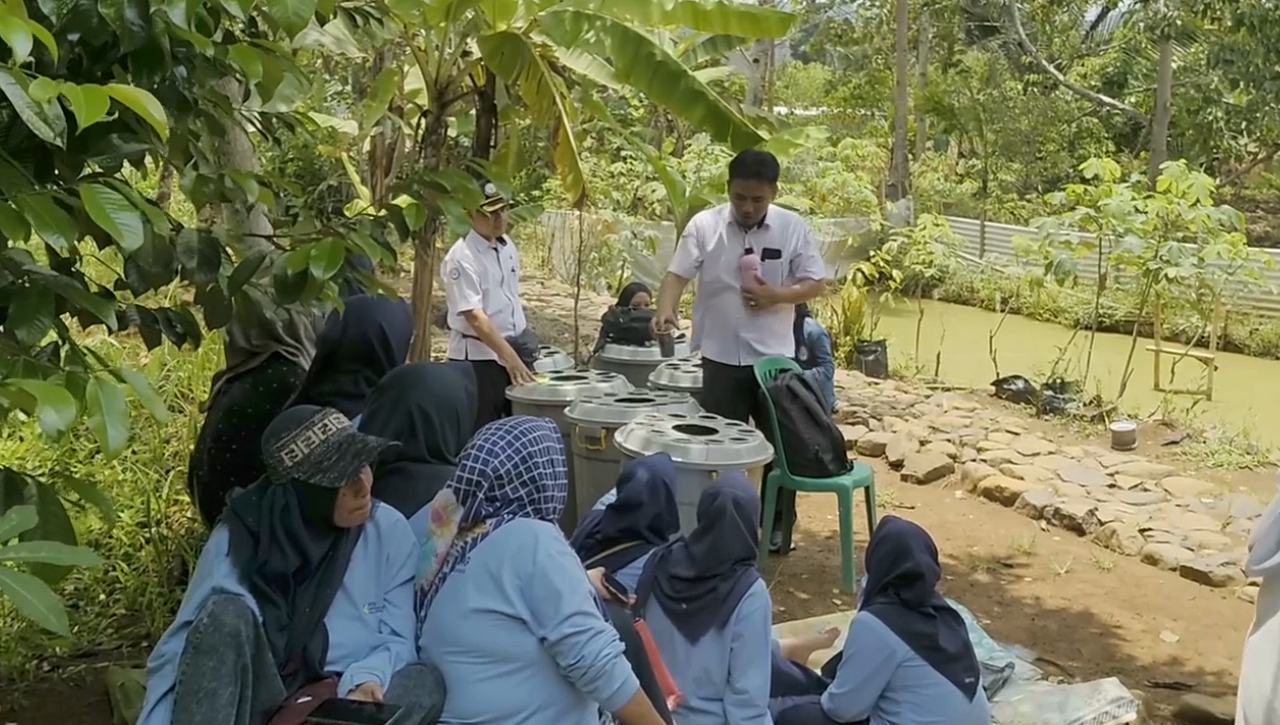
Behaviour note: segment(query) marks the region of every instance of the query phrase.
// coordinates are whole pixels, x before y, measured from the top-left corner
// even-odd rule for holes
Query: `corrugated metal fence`
[[[617,234],[616,229],[602,218],[588,214],[582,226],[588,235],[603,233],[607,227],[615,230],[613,236],[624,254],[635,277],[652,285],[658,283],[674,250],[676,231],[670,222],[648,222],[627,228],[625,234]],[[962,256],[974,263],[991,263],[1006,267],[1016,264],[1014,241],[1018,237],[1034,238],[1038,232],[1032,228],[987,222],[984,230],[979,220],[960,217],[946,217],[952,230],[963,240]],[[862,257],[871,239],[864,234],[870,228],[866,220],[856,218],[812,219],[811,224],[822,243],[824,259],[833,275],[838,277],[851,261]],[[572,284],[578,222],[577,211],[552,210],[544,213],[541,222],[548,245],[548,257],[553,273]],[[1261,289],[1254,288],[1230,300],[1232,308],[1269,316],[1280,316],[1280,250],[1261,250],[1270,260],[1269,268],[1263,270],[1264,282]],[[1079,277],[1093,283],[1096,272],[1089,264],[1081,264]]]

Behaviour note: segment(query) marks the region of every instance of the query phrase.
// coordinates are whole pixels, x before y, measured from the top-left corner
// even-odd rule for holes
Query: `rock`
[[[1260,516],[1265,512],[1265,508],[1254,497],[1241,493],[1231,493],[1225,498],[1224,502],[1229,518],[1251,520]]]
[[[1234,543],[1230,538],[1218,532],[1203,530],[1194,530],[1187,533],[1186,541],[1188,545],[1198,551],[1208,551],[1222,552],[1231,549]]]
[[[1147,544],[1135,526],[1114,521],[1104,525],[1092,533],[1091,539],[1094,543],[1111,551],[1128,556],[1138,556]]]
[[[1142,690],[1130,689],[1129,692],[1139,703],[1136,719],[1132,721],[1132,725],[1151,725],[1151,715],[1154,711],[1154,704],[1150,696]]]
[[[1088,497],[1088,490],[1081,486],[1075,484],[1057,480],[1051,480],[1046,482],[1048,487],[1054,491],[1060,499],[1082,499]]]
[[[1100,505],[1095,508],[1087,512],[1082,521],[1083,528],[1086,535],[1091,535],[1106,525],[1116,522],[1119,518],[1119,512],[1112,506],[1104,505]]]
[[[855,450],[856,442],[870,432],[866,426],[862,425],[853,425],[841,424],[838,427],[845,440],[847,450],[851,451]]]
[[[1007,444],[988,440],[982,440],[975,443],[975,448],[980,452],[984,453],[990,451],[1007,449]]]
[[[1260,587],[1255,584],[1248,583],[1238,589],[1236,593],[1236,597],[1251,604],[1256,604],[1257,597]]]
[[[991,431],[987,436],[987,440],[999,445],[997,446],[1007,448],[1013,441],[1015,437],[1014,435],[1003,431]]]
[[[1159,486],[1173,498],[1198,498],[1206,495],[1215,490],[1216,486],[1211,483],[1198,479],[1181,476],[1169,476],[1159,480]]]
[[[1146,528],[1147,524],[1140,524],[1138,528],[1145,541],[1149,543],[1171,544],[1181,548],[1188,548],[1185,535],[1178,532],[1173,532],[1161,529],[1152,529]]]
[[[1046,470],[1030,465],[1009,463],[999,466],[1000,473],[1009,477],[1034,482],[1047,482],[1054,479],[1054,474]]]
[[[1132,506],[1143,507],[1156,505],[1162,503],[1167,500],[1167,496],[1163,492],[1146,491],[1116,490],[1112,495],[1116,501]]]
[[[1119,475],[1124,475],[1151,481],[1158,481],[1166,477],[1175,475],[1178,471],[1173,466],[1146,461],[1138,460],[1124,463],[1114,467],[1108,467],[1109,472]]]
[[[1021,455],[1031,457],[1046,455],[1056,452],[1057,446],[1037,436],[1031,435],[1020,435],[1009,445],[1012,449]]]
[[[1022,494],[1036,487],[1034,483],[1001,475],[984,478],[976,487],[976,492],[980,497],[1000,504],[1007,507],[1012,506]]]
[[[1245,576],[1239,565],[1239,557],[1232,554],[1220,554],[1196,558],[1180,564],[1178,571],[1180,577],[1207,586],[1218,588],[1236,587],[1245,583]]]
[[[1022,493],[1013,504],[1014,511],[1033,520],[1042,520],[1044,510],[1056,503],[1057,497],[1051,490],[1043,488],[1033,488]]]
[[[1044,520],[1059,528],[1082,535],[1086,534],[1085,519],[1096,509],[1097,504],[1089,500],[1077,499],[1057,501],[1051,506],[1046,507],[1042,514]]]
[[[924,446],[923,450],[927,452],[934,452],[946,455],[953,460],[959,459],[961,456],[960,452],[954,444],[943,440],[936,440]]]
[[[955,471],[955,464],[950,458],[942,454],[934,452],[915,452],[906,456],[901,473],[901,481],[923,485],[942,479]]]
[[[1219,532],[1221,528],[1221,523],[1209,515],[1188,511],[1168,511],[1166,517],[1172,531],[1186,532],[1200,530]]]
[[[1176,571],[1183,564],[1195,560],[1195,554],[1188,549],[1174,544],[1160,543],[1148,543],[1140,550],[1140,558],[1143,563],[1168,571]]]
[[[1065,466],[1078,465],[1077,461],[1071,459],[1062,455],[1053,454],[1035,457],[1030,464],[1049,471],[1055,471]]]
[[[979,452],[974,448],[966,446],[963,449],[960,454],[959,460],[964,462],[977,461]]]
[[[1111,485],[1112,479],[1103,472],[1079,463],[1071,462],[1056,469],[1057,475],[1064,481],[1076,484],[1087,488],[1092,487],[1106,487]]]
[[[1099,464],[1106,468],[1113,468],[1135,460],[1134,456],[1127,454],[1111,452],[1104,449],[1095,449]]]
[[[1082,447],[1074,446],[1064,446],[1060,448],[1061,455],[1071,459],[1081,459],[1085,457],[1086,453]]]
[[[859,439],[855,447],[856,451],[859,455],[874,458],[884,455],[887,446],[889,442],[893,438],[893,434],[882,431],[872,431]]]
[[[1121,474],[1112,476],[1115,487],[1125,490],[1130,490],[1138,488],[1144,484],[1143,480],[1136,477]]]
[[[1011,463],[1024,463],[1026,459],[1022,456],[1014,451],[1009,449],[998,449],[981,452],[978,459],[995,467]]]
[[[1232,725],[1235,721],[1236,704],[1233,697],[1213,697],[1197,693],[1191,693],[1182,696],[1172,712],[1173,720],[1183,725]]]
[[[903,431],[896,433],[886,446],[884,456],[891,468],[900,468],[908,455],[919,449],[919,443],[915,438]]]
[[[960,468],[960,478],[963,489],[969,492],[974,492],[980,483],[987,478],[998,475],[998,471],[992,467],[982,463],[974,461],[963,464]]]

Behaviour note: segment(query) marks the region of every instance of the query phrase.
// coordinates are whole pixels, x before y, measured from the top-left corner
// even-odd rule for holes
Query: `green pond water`
[[[930,376],[941,349],[940,378],[954,384],[983,388],[996,377],[988,347],[988,336],[999,324],[1000,330],[994,342],[1001,375],[1021,374],[1040,384],[1059,355],[1064,355],[1057,370],[1070,380],[1082,377],[1089,345],[1089,331],[1080,331],[1072,341],[1072,330],[1010,314],[1000,326],[1000,314],[950,303],[925,301],[918,365]],[[1129,382],[1121,402],[1124,410],[1144,416],[1160,412],[1163,404],[1173,419],[1211,421],[1229,432],[1243,431],[1256,440],[1280,448],[1280,362],[1221,352],[1217,354],[1213,401],[1200,401],[1191,412],[1188,407],[1199,398],[1186,395],[1170,395],[1152,390],[1153,355],[1144,348],[1152,344],[1151,338],[1139,338]],[[1116,399],[1130,345],[1130,336],[1098,333],[1094,346],[1087,393],[1100,392],[1104,400]],[[884,311],[876,336],[888,339],[893,364],[911,364],[918,313],[914,301],[903,301]],[[1164,387],[1201,389],[1207,368],[1195,360],[1184,357],[1178,364],[1172,386],[1169,380],[1174,355],[1162,354]],[[1179,352],[1185,347],[1177,342],[1164,344]]]

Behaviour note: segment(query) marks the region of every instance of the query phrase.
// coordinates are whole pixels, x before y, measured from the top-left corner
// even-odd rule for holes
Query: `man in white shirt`
[[[702,352],[703,368],[702,407],[708,412],[744,422],[753,419],[762,430],[768,425],[767,411],[760,405],[758,385],[752,367],[757,360],[770,355],[795,356],[794,305],[820,296],[825,290],[825,267],[817,240],[801,216],[787,209],[770,207],[777,193],[780,165],[768,151],[751,149],[740,153],[729,163],[728,203],[700,212],[692,218],[682,234],[659,291],[654,321],[655,332],[675,328],[680,297],[691,278],[698,280],[693,312],[692,347]],[[750,251],[760,258],[760,272],[753,288],[743,288],[739,262]],[[794,494],[780,498],[778,511],[794,518]],[[780,547],[780,527],[775,525],[774,548]]]
[[[447,359],[469,362],[474,369],[478,390],[476,429],[510,414],[510,404],[504,392],[509,385],[533,382],[533,375],[507,339],[524,332],[527,324],[519,294],[519,260],[515,245],[506,234],[509,203],[491,181],[481,181],[485,199],[479,209],[471,213],[472,228],[468,235],[456,241],[445,256],[441,269],[448,315],[449,335]]]

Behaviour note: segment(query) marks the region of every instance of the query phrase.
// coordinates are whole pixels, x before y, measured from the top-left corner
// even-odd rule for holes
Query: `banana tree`
[[[390,0],[389,5],[403,29],[414,62],[403,86],[418,97],[405,104],[405,123],[412,126],[427,188],[406,190],[421,198],[422,209],[413,211],[415,249],[414,302],[417,330],[413,359],[429,357],[435,242],[448,212],[458,210],[458,183],[448,183],[440,174],[459,161],[459,126],[475,127],[474,100],[489,88],[487,73],[495,76],[494,103],[510,120],[518,107],[535,123],[550,130],[553,160],[572,205],[581,208],[589,197],[576,134],[579,111],[569,92],[576,80],[586,79],[606,87],[637,90],[681,120],[738,150],[761,144],[766,136],[731,103],[713,91],[706,78],[681,60],[664,41],[659,31],[692,31],[703,35],[769,39],[785,35],[795,18],[791,13],[724,0],[499,0]],[[499,140],[496,166],[514,155],[514,138]]]

